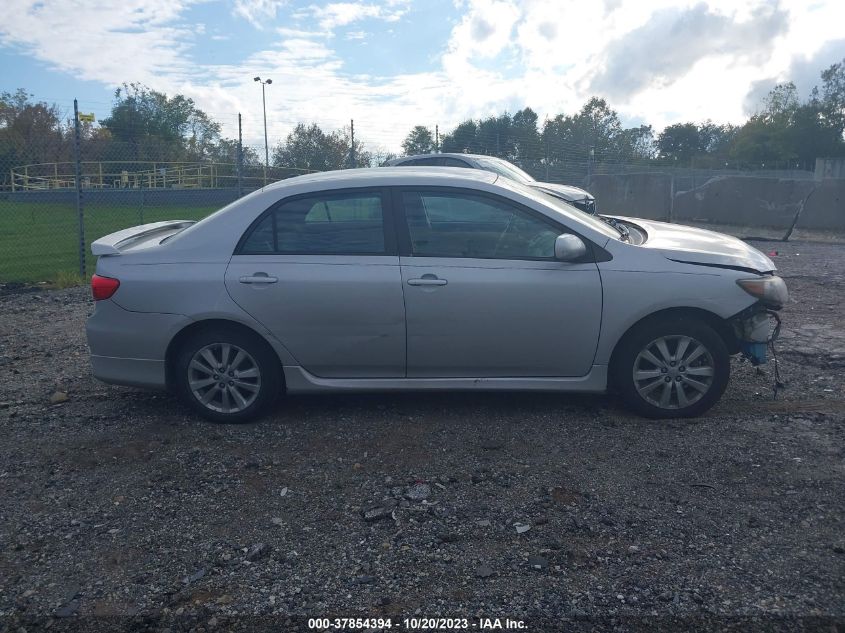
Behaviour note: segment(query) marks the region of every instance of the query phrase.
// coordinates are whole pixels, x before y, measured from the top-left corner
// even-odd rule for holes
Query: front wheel
[[[663,318],[647,322],[634,328],[621,343],[611,366],[613,383],[627,405],[637,413],[652,418],[695,417],[705,412],[717,402],[726,389],[730,375],[730,358],[724,341],[711,327],[702,321],[682,318]]]
[[[182,345],[175,363],[175,386],[182,400],[201,415],[211,421],[238,423],[251,421],[261,415],[275,402],[281,388],[281,375],[278,360],[268,345],[257,337],[235,328],[217,327],[212,329],[201,330],[189,336]]]

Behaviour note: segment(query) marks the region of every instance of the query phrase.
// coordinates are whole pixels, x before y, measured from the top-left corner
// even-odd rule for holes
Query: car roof
[[[479,154],[459,153],[435,153],[421,154],[398,157],[390,160],[385,163],[387,165],[395,165],[398,163],[410,160],[436,157],[440,157],[474,159],[485,159],[498,158],[494,156]]]
[[[402,184],[416,184],[421,181],[426,181],[429,185],[432,178],[443,179],[445,184],[457,184],[457,182],[479,182],[493,184],[499,176],[492,172],[450,167],[386,167],[384,168],[365,168],[338,170],[308,174],[286,179],[268,185],[263,189],[266,191],[300,185],[325,185],[329,188],[368,186],[392,186]]]

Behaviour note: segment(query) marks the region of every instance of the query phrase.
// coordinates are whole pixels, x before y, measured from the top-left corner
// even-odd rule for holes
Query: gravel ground
[[[0,495],[0,630],[104,628],[150,630],[306,629],[305,617],[389,617],[400,631],[403,617],[469,617],[469,630],[479,630],[479,617],[521,619],[529,630],[620,629],[845,630],[845,531],[843,453],[845,434],[845,335],[841,320],[845,297],[845,244],[766,243],[793,294],[779,347],[784,390],[773,400],[771,371],[735,361],[733,380],[720,405],[698,420],[658,422],[633,417],[606,397],[535,394],[348,395],[288,398],[263,422],[242,426],[216,426],[195,418],[171,396],[102,385],[91,379],[83,323],[92,306],[87,289],[16,291],[0,295]]]

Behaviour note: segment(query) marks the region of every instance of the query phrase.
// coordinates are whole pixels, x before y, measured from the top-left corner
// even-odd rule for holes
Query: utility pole
[[[549,144],[548,137],[545,141],[545,164],[546,178],[546,182],[549,182],[550,176],[549,153]]]
[[[262,84],[262,100],[264,119],[265,154],[265,160],[263,178],[265,187],[267,183],[267,171],[269,164],[268,133],[267,132],[266,104],[265,89],[265,85],[269,85],[272,84],[272,79],[268,79],[263,82],[259,76],[254,77],[254,81]]]
[[[242,120],[241,113],[238,113],[238,135],[237,156],[236,160],[237,164],[237,179],[238,197],[243,197],[243,160],[242,137]]]
[[[440,153],[439,140],[439,124],[436,124],[435,129],[435,151],[436,153]]]
[[[354,121],[352,118],[350,121],[351,134],[350,135],[351,140],[350,147],[350,162],[352,168],[356,168],[355,144],[354,129]]]
[[[80,123],[78,105],[77,99],[74,99],[74,122],[75,132],[74,136],[75,162],[75,177],[76,201],[78,220],[79,274],[83,279],[86,275],[85,239],[83,202],[81,184],[80,129]]]

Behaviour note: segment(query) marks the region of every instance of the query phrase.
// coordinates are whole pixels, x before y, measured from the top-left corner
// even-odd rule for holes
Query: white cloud
[[[235,0],[233,11],[234,14],[247,20],[257,28],[264,28],[267,24],[275,19],[278,9],[286,3],[286,0]]]
[[[273,25],[279,41],[235,64],[213,64],[191,58],[190,49],[198,36],[183,16],[195,0],[13,0],[6,3],[0,29],[0,45],[12,47],[72,76],[113,86],[126,79],[143,82],[158,90],[188,95],[223,124],[225,133],[236,134],[236,112],[243,112],[246,141],[263,143],[260,89],[251,80],[256,74],[274,79],[266,94],[271,139],[279,140],[298,121],[314,121],[332,129],[356,120],[356,133],[366,141],[395,149],[413,124],[440,125],[441,133],[463,119],[531,106],[542,116],[577,110],[598,88],[627,119],[653,123],[657,128],[681,120],[742,121],[745,97],[755,80],[784,80],[798,70],[806,80],[837,59],[823,58],[841,50],[841,24],[845,23],[845,5],[839,0],[817,0],[813,5],[797,0],[649,0],[609,0],[586,3],[579,0],[461,0],[459,18],[449,26],[448,43],[426,71],[378,76],[360,75],[351,61],[340,57],[333,46],[335,30],[353,41],[366,35],[361,23],[368,20],[366,38],[384,43],[384,28],[401,19],[413,19],[408,0],[375,0],[310,5],[293,13],[300,17],[281,28],[271,19],[281,2],[237,0],[234,10],[254,23]],[[786,18],[757,39],[753,17],[760,7],[777,8]],[[673,22],[665,16],[708,15],[700,34],[694,24],[672,41]],[[397,59],[413,53],[400,47]],[[426,11],[426,5],[415,5],[413,11]],[[654,46],[671,39],[672,46]]]
[[[391,22],[399,20],[408,10],[406,1],[395,1],[384,4],[376,4],[360,2],[335,2],[324,5],[313,5],[297,13],[301,16],[310,15],[317,19],[323,29],[330,30],[366,19],[376,19]]]
[[[4,5],[3,19],[0,23],[0,44],[18,48],[58,69],[83,79],[98,81],[111,85],[124,79],[130,70],[134,81],[151,82],[158,76],[190,71],[186,53],[195,36],[192,27],[179,22],[180,13],[191,4],[190,0],[178,4],[170,0],[124,0],[117,2],[106,0],[77,1],[57,0],[38,1],[14,0]]]

